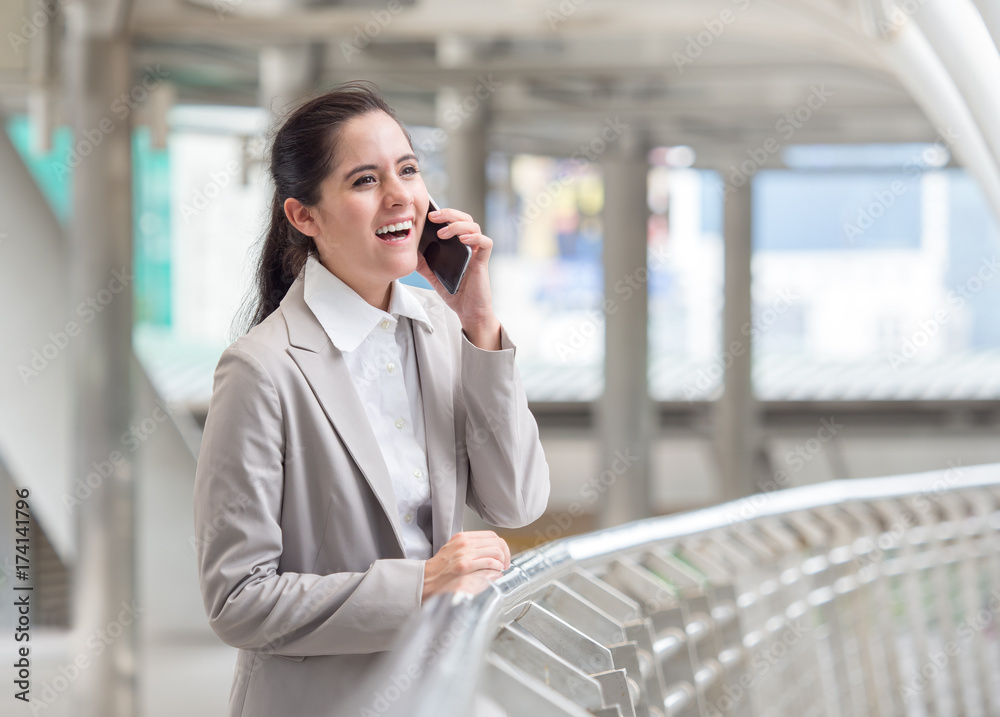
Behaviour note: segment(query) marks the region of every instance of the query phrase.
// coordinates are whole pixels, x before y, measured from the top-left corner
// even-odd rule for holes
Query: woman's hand
[[[422,602],[437,593],[448,591],[474,591],[467,588],[476,584],[482,586],[481,579],[493,580],[510,566],[510,552],[506,542],[492,531],[469,531],[457,533],[431,558],[425,564]]]
[[[465,274],[457,293],[453,295],[448,292],[429,268],[422,254],[418,253],[417,271],[429,282],[450,308],[456,312],[469,339],[475,346],[488,350],[500,350],[500,324],[493,311],[488,271],[488,261],[493,244],[493,240],[482,234],[480,226],[469,215],[454,209],[446,208],[428,214],[433,222],[449,224],[438,231],[438,236],[449,241],[460,241],[471,248],[472,254]]]

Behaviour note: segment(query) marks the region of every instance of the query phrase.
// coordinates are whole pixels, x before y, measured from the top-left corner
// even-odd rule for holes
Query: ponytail
[[[268,228],[263,240],[260,258],[255,271],[254,290],[250,297],[254,303],[245,302],[234,322],[232,340],[244,334],[267,318],[278,306],[305,264],[309,255],[317,253],[314,240],[293,227],[285,214],[283,204],[276,192],[272,202]]]

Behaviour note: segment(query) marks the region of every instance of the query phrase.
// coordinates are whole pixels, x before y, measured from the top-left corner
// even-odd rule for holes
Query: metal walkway
[[[759,495],[698,512],[649,520],[555,542],[518,556],[509,571],[480,595],[440,596],[429,603],[370,682],[359,689],[357,701],[335,714],[388,715],[668,716],[767,715],[1000,715],[1000,532],[1000,466],[981,466],[893,478],[841,481]]]

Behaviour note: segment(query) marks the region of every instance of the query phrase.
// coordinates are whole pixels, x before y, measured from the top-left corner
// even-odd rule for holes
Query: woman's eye
[[[412,165],[407,165],[401,170],[401,174],[406,175],[413,175],[417,174],[420,170],[416,167]]]
[[[366,184],[370,184],[375,181],[375,177],[372,175],[364,175],[358,179],[354,182],[353,186],[360,186]]]

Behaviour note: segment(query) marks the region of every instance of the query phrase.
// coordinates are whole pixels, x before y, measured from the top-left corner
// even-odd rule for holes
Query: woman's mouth
[[[376,230],[375,233],[380,239],[388,243],[401,242],[408,238],[412,232],[413,223],[411,219],[400,222],[386,225]]]

